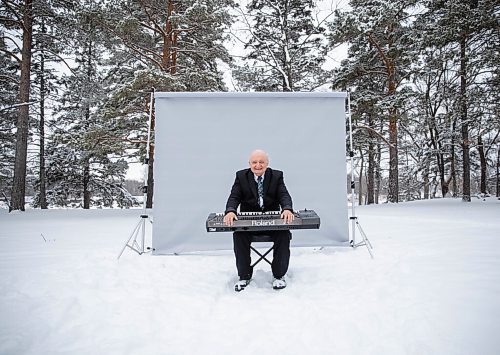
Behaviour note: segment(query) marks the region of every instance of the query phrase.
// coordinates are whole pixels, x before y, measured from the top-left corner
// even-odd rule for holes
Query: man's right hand
[[[234,220],[239,220],[234,212],[230,212],[225,215],[223,220],[225,225],[228,226],[233,226],[234,222]]]

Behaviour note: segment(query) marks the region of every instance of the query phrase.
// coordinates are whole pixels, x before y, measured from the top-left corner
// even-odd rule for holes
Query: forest
[[[0,198],[10,211],[27,208],[76,207],[86,209],[94,207],[129,207],[139,204],[126,174],[131,161],[148,161],[150,186],[154,184],[154,121],[150,148],[146,150],[151,91],[267,91],[348,91],[350,100],[346,108],[352,119],[353,152],[349,152],[349,138],[346,134],[346,163],[353,154],[353,168],[346,179],[355,181],[357,203],[362,204],[391,203],[454,196],[468,203],[473,198],[490,195],[500,196],[500,4],[494,0],[182,0],[0,0]],[[346,57],[335,61],[339,48],[346,48]],[[152,187],[148,190],[147,207],[153,204]]]

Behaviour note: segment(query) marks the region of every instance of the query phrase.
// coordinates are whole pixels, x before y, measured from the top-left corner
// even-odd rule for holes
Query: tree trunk
[[[429,159],[426,159],[426,161],[423,173],[424,187],[424,194],[423,198],[425,199],[429,199],[430,197],[430,192],[429,185],[430,183],[429,178],[430,164]]]
[[[452,195],[455,199],[458,195],[458,187],[456,173],[455,141],[455,137],[456,125],[457,121],[455,119],[453,120],[452,131],[451,146],[450,153],[450,157],[451,161],[450,166],[450,170],[452,187],[453,191]]]
[[[388,201],[396,204],[399,200],[399,184],[398,177],[399,179],[398,160],[398,136],[397,123],[398,117],[396,108],[389,108],[389,141],[390,145],[389,152],[389,182]],[[397,86],[395,75],[395,68],[394,64],[390,59],[386,59],[387,72],[388,76],[388,95],[391,96],[395,95]],[[391,44],[389,44],[389,48],[391,48]]]
[[[479,133],[478,138],[478,150],[480,161],[480,174],[481,172],[480,181],[480,191],[483,195],[487,193],[487,165],[485,153],[484,146],[481,135]]]
[[[363,153],[361,148],[359,149],[360,155],[360,169],[358,183],[358,205],[362,205],[363,203],[363,183],[362,185],[363,180],[364,162],[364,158]]]
[[[366,203],[369,205],[374,203],[374,185],[375,181],[374,177],[375,159],[375,150],[374,152],[375,147],[373,142],[374,136],[373,132],[369,131],[368,156],[367,179],[367,192]],[[373,128],[373,121],[371,113],[368,117],[368,124],[370,128]]]
[[[283,90],[284,92],[288,92],[293,91],[292,64],[288,44],[290,43],[290,39],[288,35],[288,28],[289,4],[288,0],[284,4],[285,6],[283,14],[278,15],[282,17],[282,22],[283,26],[282,30],[284,39],[283,48],[284,67]]]
[[[409,159],[408,148],[405,148],[405,157],[406,185],[405,197],[406,201],[412,201],[413,199],[412,176],[411,178],[410,173],[410,163]]]
[[[396,107],[391,107],[388,112],[389,120],[389,175],[388,202],[393,202],[397,203],[399,198],[398,167],[398,160],[397,127],[398,113]],[[393,44],[390,38],[388,45],[387,44],[388,50],[384,50],[374,38],[372,33],[368,33],[368,42],[375,47],[383,63],[384,63],[387,76],[387,96],[392,97],[396,94],[397,85],[396,76],[396,68],[394,60],[388,55],[392,50]],[[390,24],[387,30],[390,34],[389,37],[392,38],[395,29]]]
[[[461,125],[462,153],[463,163],[462,161],[463,169],[463,178],[462,201],[467,202],[471,202],[470,170],[470,163],[469,144],[470,146],[468,131],[467,99],[466,64],[467,66],[466,49],[466,34],[464,33],[461,38],[460,43],[461,56],[460,63],[460,109]]]
[[[391,145],[389,148],[390,155],[389,160],[389,179],[388,202],[392,202],[397,203],[399,199],[398,172],[398,161],[397,138],[397,116],[395,112],[391,112],[389,119],[389,142]]]
[[[497,155],[496,174],[496,197],[499,197],[500,199],[500,144],[498,144],[497,147]]]
[[[437,187],[436,181],[436,177],[434,176],[432,180],[431,187],[431,192],[430,197],[431,199],[435,199]]]
[[[45,75],[44,71],[45,69],[45,59],[43,49],[42,50],[40,60],[40,71],[41,75],[40,80],[40,111],[39,134],[39,200],[41,209],[46,209],[48,208],[46,196],[46,184],[45,161],[45,132],[44,128],[45,124]],[[41,31],[45,34],[46,32],[43,20],[42,18],[42,26]]]
[[[380,166],[381,162],[381,153],[382,148],[381,147],[381,143],[377,143],[377,149],[376,160],[374,176],[375,180],[374,187],[374,199],[375,204],[379,204],[380,189],[381,183],[381,170]]]
[[[44,92],[45,88],[43,68],[44,67],[43,58],[41,64],[41,70],[42,70],[40,86],[41,93],[40,94],[40,108],[39,137],[39,193],[40,209],[46,209],[48,208],[46,196],[46,183],[45,160],[45,132],[44,128],[45,124],[45,111],[44,113],[45,97]]]
[[[445,197],[448,192],[449,188],[449,184],[446,180],[445,161],[444,153],[439,139],[440,133],[437,128],[436,119],[435,115],[429,115],[429,132],[430,134],[432,147],[435,152],[436,160],[436,164],[438,168],[442,197]]]
[[[172,17],[175,5],[175,0],[167,0],[167,16],[165,26],[165,35],[163,42],[162,65],[164,71],[172,74],[176,74],[177,48],[178,32],[173,28],[172,23]]]
[[[374,144],[370,141],[368,148],[369,149],[368,154],[367,180],[367,204],[374,204],[374,186],[375,182],[374,173],[375,159]]]
[[[32,26],[33,18],[32,5],[32,0],[25,0],[24,4],[23,23],[23,35],[22,54],[21,71],[19,89],[19,101],[21,105],[19,111],[17,123],[15,160],[13,184],[11,199],[11,206],[10,210],[18,210],[25,211],[25,206],[26,177],[27,165],[27,151],[29,128],[29,111],[30,89],[30,82],[31,60],[32,54],[31,50],[32,44]]]
[[[90,154],[90,149],[87,148],[83,153],[84,154],[83,187],[83,209],[89,209],[90,205],[91,195],[89,190],[90,186],[90,162],[91,158]],[[92,56],[93,42],[89,41],[88,45],[87,72],[87,79],[89,83],[92,82]],[[91,120],[90,108],[89,103],[86,103],[85,112],[85,122],[84,124],[87,129],[89,129],[91,124],[90,120]],[[89,145],[87,141],[84,145],[85,146]]]
[[[90,159],[88,158],[87,157],[84,163],[83,178],[83,208],[85,209],[89,209],[90,207],[90,193],[89,189],[90,177]]]

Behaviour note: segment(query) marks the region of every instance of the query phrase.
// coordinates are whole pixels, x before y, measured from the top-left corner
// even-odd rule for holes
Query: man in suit
[[[285,185],[282,171],[269,168],[269,159],[267,153],[261,150],[256,150],[251,153],[249,160],[249,168],[237,172],[236,177],[226,204],[224,223],[231,227],[237,218],[236,214],[239,205],[241,212],[253,212],[282,211],[281,217],[287,223],[293,222],[294,217],[291,197]],[[239,279],[235,286],[235,291],[241,291],[248,285],[252,277],[253,271],[251,264],[250,247],[252,235],[261,233],[272,236],[274,244],[272,270],[274,278],[273,289],[281,289],[287,287],[284,277],[288,269],[290,254],[290,243],[291,235],[289,230],[279,230],[264,232],[233,232],[233,242]]]

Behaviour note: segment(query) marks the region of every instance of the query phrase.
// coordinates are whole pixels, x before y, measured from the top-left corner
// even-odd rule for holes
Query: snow
[[[278,292],[271,288],[272,275],[267,264],[259,264],[251,284],[239,294],[232,290],[236,280],[234,258],[231,251],[179,256],[140,256],[128,249],[118,261],[118,255],[139,218],[140,210],[31,210],[9,214],[4,210],[0,210],[0,354],[350,354],[497,354],[500,348],[497,326],[500,318],[500,202],[496,197],[464,203],[457,199],[443,199],[408,203],[361,206],[356,209],[360,223],[374,247],[374,260],[364,247],[293,248],[287,288]]]

